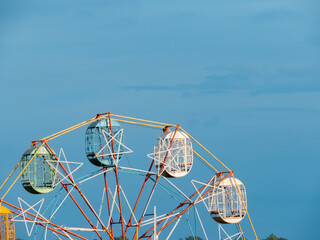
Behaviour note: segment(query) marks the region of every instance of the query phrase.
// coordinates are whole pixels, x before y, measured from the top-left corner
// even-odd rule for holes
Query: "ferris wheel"
[[[31,146],[22,155],[21,159],[0,187],[1,192],[0,207],[0,239],[15,240],[15,230],[25,226],[30,239],[143,239],[171,239],[181,223],[185,220],[194,239],[198,239],[189,221],[191,210],[199,224],[202,236],[206,239],[244,239],[244,232],[240,224],[244,217],[248,219],[256,240],[258,239],[247,208],[247,196],[244,184],[234,176],[234,171],[231,170],[206,148],[178,124],[170,124],[107,113],[103,113],[85,121],[41,139],[32,142]],[[84,145],[87,161],[78,156],[74,158],[63,148],[54,148],[58,140],[85,126]],[[126,145],[126,127],[146,127],[147,131],[154,129],[158,137],[149,140],[142,134],[134,139],[130,144]],[[149,147],[150,141],[153,146],[147,154],[138,154],[136,158],[134,148],[142,137]],[[12,196],[13,201],[5,199],[19,178],[24,191],[20,196]],[[203,210],[210,219],[210,226],[217,222],[219,236],[212,236],[206,228],[209,223],[203,224]],[[200,178],[191,173],[201,162],[207,171],[201,171]],[[224,230],[225,225],[236,226],[237,232],[230,235]],[[88,163],[92,166],[84,168]],[[76,146],[77,149],[84,147]]]

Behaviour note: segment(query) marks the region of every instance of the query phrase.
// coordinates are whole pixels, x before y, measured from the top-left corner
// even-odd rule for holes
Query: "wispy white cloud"
[[[200,92],[203,94],[218,93],[229,93],[235,91],[245,91],[255,95],[268,94],[290,93],[307,92],[320,92],[320,82],[317,80],[320,79],[320,70],[316,67],[308,67],[306,68],[280,68],[273,71],[265,72],[254,72],[249,70],[217,75],[218,74],[208,75],[205,79],[189,84],[177,84],[159,85],[155,84],[133,85],[126,86],[120,88],[125,90],[144,91],[155,91]]]

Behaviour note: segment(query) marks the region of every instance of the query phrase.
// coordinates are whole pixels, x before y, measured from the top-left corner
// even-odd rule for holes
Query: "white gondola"
[[[211,215],[213,219],[219,223],[226,224],[231,224],[238,223],[245,217],[247,204],[246,193],[245,187],[241,181],[232,177],[229,177],[225,179],[217,186],[213,188],[209,195],[209,210]],[[216,185],[218,180],[210,184]],[[240,189],[241,197],[239,191]]]
[[[162,167],[161,174],[166,177],[170,177],[175,178],[184,176],[191,170],[193,162],[193,153],[192,144],[190,138],[184,133],[178,130],[175,135],[174,132],[166,132],[159,136],[156,143],[154,147],[154,152],[153,156],[155,161],[156,168],[160,171]]]

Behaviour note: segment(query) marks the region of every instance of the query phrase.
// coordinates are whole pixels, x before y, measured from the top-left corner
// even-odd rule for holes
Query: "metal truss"
[[[198,203],[203,203],[207,209],[206,200],[214,188],[219,188],[219,184],[228,177],[234,178],[234,173],[179,125],[162,123],[117,115],[109,113],[104,113],[44,138],[32,142],[32,146],[46,146],[49,150],[58,164],[52,164],[52,161],[46,161],[55,174],[55,187],[59,185],[67,193],[56,205],[49,216],[45,217],[42,211],[43,199],[34,204],[30,204],[18,197],[19,207],[4,200],[10,190],[33,159],[32,157],[27,164],[1,198],[0,203],[10,207],[11,212],[16,216],[12,219],[16,222],[23,221],[27,230],[30,237],[36,225],[45,228],[44,239],[47,239],[49,230],[57,239],[89,239],[81,234],[91,232],[97,239],[115,239],[115,225],[120,227],[123,240],[130,235],[132,239],[158,239],[161,233],[161,239],[169,239],[187,212],[193,208],[206,240],[209,240],[198,209]],[[60,149],[58,157],[49,145],[49,142],[63,135],[101,119],[108,119],[110,124],[110,133],[103,131],[105,143],[95,155],[100,156],[113,156],[115,166],[105,166],[98,170],[75,180],[75,172],[82,168],[83,162],[72,162],[67,160],[64,150]],[[193,150],[193,153],[211,169],[216,172],[214,176],[209,176],[205,183],[192,179],[191,184],[195,187],[195,192],[188,194],[184,192],[170,180],[162,174],[166,166],[171,163],[167,161],[175,136],[179,129],[187,135],[207,153],[211,155],[225,171],[218,171],[198,153]],[[113,136],[111,120],[129,124],[145,126],[162,129],[164,132],[171,128],[173,136],[165,152],[161,152],[165,157],[160,163],[156,152],[147,155],[151,160],[148,169],[139,169],[122,166],[118,163],[119,156],[134,152],[122,143],[123,128]],[[150,207],[157,186],[162,186],[162,182],[167,184],[178,194],[183,198],[171,211],[157,215],[155,206],[152,217],[146,212]],[[87,223],[88,227],[69,227],[54,223],[56,213],[61,209],[67,198],[71,200]],[[143,176],[143,180],[135,201],[130,201],[119,179],[119,172],[131,173]],[[99,193],[100,203],[99,207],[95,209],[79,186],[88,181],[97,180],[98,176],[102,178],[103,191]],[[243,232],[232,235],[228,235],[224,229],[219,224],[219,239],[229,240],[238,239],[243,236]],[[20,164],[20,161],[0,188],[1,190]],[[247,209],[246,213],[256,238],[258,239]],[[115,184],[113,189],[110,184],[112,177]],[[167,236],[163,236],[165,228]],[[149,189],[145,186],[149,183]],[[224,233],[225,238],[221,238]],[[156,165],[158,166],[154,172]]]

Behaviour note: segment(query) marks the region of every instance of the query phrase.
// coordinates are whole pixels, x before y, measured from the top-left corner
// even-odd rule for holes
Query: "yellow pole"
[[[177,125],[173,124],[170,124],[164,123],[153,121],[136,118],[123,116],[120,115],[110,114],[112,116],[123,118],[134,120],[139,121],[145,122],[152,123],[165,126],[171,126],[175,127]]]
[[[192,151],[203,161],[210,167],[215,171],[218,173],[218,170],[217,170],[210,164],[201,156],[194,150]]]
[[[16,182],[20,177],[25,170],[34,158],[38,152],[44,144],[44,142],[42,142],[42,144],[40,146],[29,161],[22,171],[20,173],[13,183],[11,185],[4,195],[2,196],[1,200],[5,199],[4,198]]]
[[[243,233],[242,228],[239,222],[238,225],[238,226],[242,235],[242,239],[245,240],[244,234]]]
[[[68,128],[55,133],[44,138],[43,139],[43,140],[47,140],[47,139],[52,137],[65,131],[69,130],[78,126],[86,123],[91,120],[96,119],[96,117],[95,117],[93,118],[92,118],[77,124],[72,126]]]
[[[51,135],[47,137],[42,139],[43,140],[49,141],[60,136],[65,134],[69,132],[77,129],[81,127],[91,123],[97,120],[96,118],[91,118],[93,119],[90,119],[86,121],[71,127],[63,130],[57,133]],[[99,118],[103,118],[105,117],[101,117]]]
[[[2,188],[12,175],[20,164],[21,162],[21,160],[20,160],[13,170],[9,175],[7,178],[0,187],[0,191]]]
[[[139,227],[137,225],[136,230],[136,240],[138,240],[138,233]]]
[[[234,176],[234,174],[232,174],[233,178],[239,194],[243,205],[247,214],[248,218],[250,223],[255,236],[256,240],[259,240],[256,233],[252,222],[248,211],[245,203],[244,202],[243,198],[237,183],[236,180]]]
[[[141,123],[137,122],[127,121],[120,119],[113,119],[121,122],[125,122],[134,124],[147,126],[154,127],[162,128],[166,126],[177,126],[173,124],[169,124],[158,122],[136,118],[128,117],[119,115],[111,114],[109,115],[121,118],[133,120],[138,121],[144,122],[146,123]],[[58,132],[48,136],[40,140],[44,140],[49,141],[60,136],[69,132],[77,129],[88,124],[93,122],[97,120],[97,117],[93,117],[95,118],[92,118],[83,122],[77,124],[66,129],[62,130]],[[98,116],[100,117],[98,118],[107,118],[108,116],[108,114],[103,114]],[[152,124],[145,124],[147,123],[154,123]],[[152,125],[154,124],[159,124],[157,125]],[[160,125],[162,126],[157,126]]]
[[[110,119],[115,120],[121,122],[133,124],[147,126],[159,128],[163,128],[163,126],[154,125],[150,124],[143,123],[130,121],[120,119],[112,118]]]
[[[187,132],[182,128],[180,126],[180,129],[184,132],[192,139],[201,147],[215,159],[230,172],[232,171],[225,165],[216,157],[207,149],[194,138]]]

